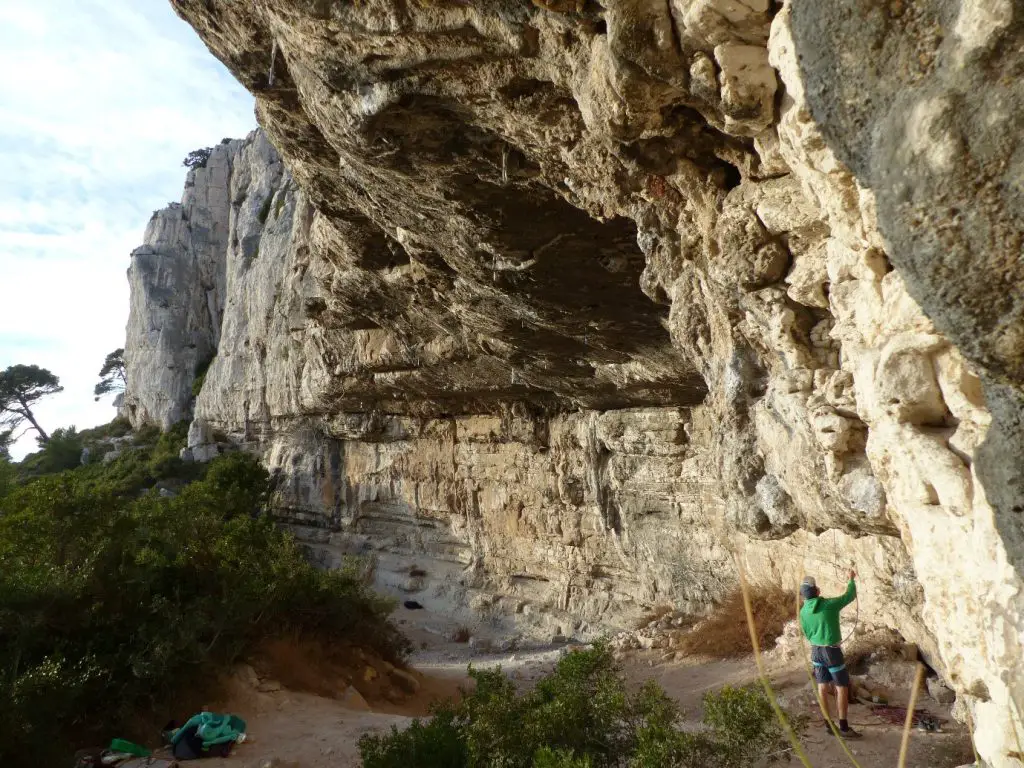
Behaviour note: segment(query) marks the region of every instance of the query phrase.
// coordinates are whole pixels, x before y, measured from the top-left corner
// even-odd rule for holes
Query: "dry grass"
[[[451,636],[452,641],[458,643],[466,643],[472,638],[472,632],[467,626],[461,626],[455,629]]]
[[[742,590],[736,590],[727,597],[710,617],[700,623],[680,640],[680,648],[684,653],[719,658],[735,658],[751,653],[751,644]],[[792,595],[777,586],[750,588],[750,601],[756,636],[759,647],[771,647],[782,633],[786,622],[792,618]]]

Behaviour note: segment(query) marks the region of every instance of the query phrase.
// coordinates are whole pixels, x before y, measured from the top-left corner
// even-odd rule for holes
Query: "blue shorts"
[[[847,688],[850,684],[850,679],[842,650],[838,647],[812,646],[811,658],[814,671],[815,680],[820,684],[833,682],[838,686]]]

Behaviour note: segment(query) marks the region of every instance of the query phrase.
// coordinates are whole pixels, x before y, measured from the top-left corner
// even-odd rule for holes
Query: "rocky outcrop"
[[[964,140],[967,116],[941,105],[964,97],[982,103],[999,55],[989,42],[1016,29],[989,5],[963,3],[958,38],[931,35],[919,10],[878,10],[864,30],[837,4],[700,1],[530,4],[270,1],[236,4],[172,0],[211,48],[256,95],[259,118],[288,172],[261,135],[217,149],[180,208],[159,214],[134,262],[128,403],[137,421],[171,421],[188,410],[196,359],[217,350],[193,409],[192,450],[202,457],[225,437],[259,449],[278,476],[278,508],[328,560],[356,551],[376,550],[385,579],[425,601],[458,603],[562,633],[622,624],[661,601],[700,612],[735,584],[737,563],[754,579],[794,585],[806,570],[834,589],[849,564],[861,571],[860,623],[891,626],[917,644],[975,714],[979,748],[992,765],[1012,766],[1011,702],[1022,679],[1024,611],[1013,447],[1018,419],[1012,300],[986,299],[1012,271],[1013,185],[997,187],[983,207],[954,202],[987,167],[986,145]],[[189,223],[223,199],[225,229],[196,238]],[[922,85],[930,96],[891,95],[899,77]],[[998,157],[1013,158],[1014,132],[1003,130]]]
[[[1021,579],[1024,551],[1020,461],[1023,370],[1020,364],[1021,305],[1016,292],[1006,289],[1022,271],[1019,255],[1024,227],[1019,187],[1020,135],[1005,118],[1022,101],[1022,85],[1006,73],[1020,65],[1021,13],[1009,2],[964,2],[909,7],[900,3],[874,8],[843,2],[822,6],[796,2],[786,20],[787,46],[800,53],[801,100],[831,149],[875,196],[879,231],[907,289],[943,334],[958,345],[982,380],[972,379],[960,360],[929,350],[954,433],[908,432],[902,424],[872,430],[867,449],[877,465],[902,466],[912,460],[918,471],[897,477],[889,497],[902,512],[903,540],[911,541],[927,596],[925,620],[947,623],[945,632],[936,632],[957,689],[972,694],[977,743],[992,765],[1020,765],[1018,731],[1024,690],[1022,655],[1024,600]],[[942,486],[932,480],[956,471],[964,480]],[[963,464],[933,447],[943,443]],[[954,512],[952,518],[935,514],[944,505]],[[987,400],[993,418],[978,407]]]
[[[277,192],[282,193],[274,211],[276,219],[288,194],[282,163],[264,135],[258,132],[245,141],[225,141],[213,148],[204,164],[189,171],[182,200],[154,213],[147,227],[143,245],[133,251],[128,273],[131,301],[126,344],[126,370],[132,382],[118,408],[137,426],[149,422],[166,428],[191,416],[197,379],[203,375],[221,344],[226,302],[230,302],[239,265],[249,265],[258,254],[264,229],[273,229],[267,222]]]

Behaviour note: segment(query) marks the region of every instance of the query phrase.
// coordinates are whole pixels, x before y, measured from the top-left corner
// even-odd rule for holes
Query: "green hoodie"
[[[856,598],[856,584],[851,578],[844,595],[834,598],[815,597],[805,601],[800,613],[800,622],[804,633],[810,643],[815,646],[838,646],[842,640],[839,615],[841,610]]]

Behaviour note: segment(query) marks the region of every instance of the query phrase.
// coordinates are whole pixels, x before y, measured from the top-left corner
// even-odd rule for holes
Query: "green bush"
[[[152,424],[145,424],[136,431],[133,437],[133,441],[135,445],[153,445],[160,438],[161,431],[159,426]]]
[[[393,725],[389,735],[383,736],[366,735],[361,739],[359,745],[364,768],[416,768],[420,766],[445,766],[451,768],[458,768],[469,765],[466,746],[458,723],[456,711],[446,704],[435,710],[431,719],[425,723],[417,719],[406,729],[400,731]]]
[[[213,147],[201,148],[191,151],[184,159],[182,165],[192,169],[201,168],[205,168],[210,156],[212,155]]]
[[[191,389],[193,397],[198,397],[205,383],[205,379],[209,369],[217,355],[214,353],[199,361],[194,372],[194,378]]]
[[[0,498],[6,496],[15,486],[17,475],[17,470],[15,465],[6,457],[0,456]]]
[[[0,501],[0,718],[0,761],[9,766],[65,764],[74,744],[105,743],[113,736],[151,738],[159,722],[138,733],[143,718],[180,692],[199,689],[218,670],[244,656],[268,636],[296,632],[334,642],[350,642],[372,648],[396,662],[407,649],[406,642],[386,617],[391,604],[371,593],[351,571],[319,571],[308,562],[300,546],[260,511],[268,486],[268,474],[247,454],[231,454],[211,462],[204,477],[184,486],[175,497],[165,498],[152,491],[139,495],[138,483],[151,474],[149,448],[138,448],[106,466],[94,465],[36,479],[10,491]],[[172,437],[161,450],[161,437],[152,453],[171,450]]]
[[[160,435],[152,449],[149,459],[149,469],[154,478],[169,477],[178,477],[181,473],[184,465],[180,457],[180,452],[186,447],[189,424],[187,420],[182,420]]]
[[[106,438],[121,437],[128,435],[132,430],[130,422],[124,417],[119,416],[114,418],[111,422],[99,426],[84,430],[79,433],[87,444]]]
[[[88,463],[98,462],[109,446],[109,438],[122,437],[132,432],[128,421],[119,417],[109,423],[77,432],[74,426],[56,429],[45,444],[41,445],[40,450],[27,456],[18,465],[22,479],[26,480],[79,467],[85,449],[89,450]],[[135,436],[134,443],[151,446],[161,441],[161,431],[156,427],[145,427]],[[172,435],[165,440],[165,449],[169,449],[172,441],[179,440],[183,448],[188,426],[186,422],[171,429]]]
[[[188,421],[181,421],[163,434],[157,427],[146,426],[135,434],[131,445],[121,445],[121,455],[108,464],[98,463],[101,451],[96,449],[87,466],[76,468],[76,476],[91,487],[102,486],[118,495],[134,497],[161,481],[171,481],[175,484],[182,484],[198,478],[206,468],[202,465],[182,461],[179,456],[187,441]],[[39,466],[42,452],[29,457],[20,465],[22,480],[29,480],[43,474]],[[51,467],[50,472],[58,471],[58,467]]]
[[[359,743],[364,768],[430,768],[441,765],[457,768],[744,768],[765,757],[783,751],[788,743],[760,686],[729,688],[706,695],[703,728],[693,732],[679,730],[681,715],[676,704],[653,681],[630,693],[607,645],[600,643],[588,650],[569,654],[527,694],[517,695],[514,684],[499,669],[487,671],[469,670],[476,687],[457,704],[444,704],[427,724],[416,720],[406,731],[393,728],[389,735],[365,735]]]
[[[39,451],[29,455],[22,461],[21,466],[23,473],[30,476],[60,472],[80,466],[83,448],[85,447],[83,438],[72,425],[71,427],[55,429],[47,442],[41,444]]]
[[[549,748],[541,748],[534,757],[533,768],[592,768],[593,764],[589,757],[577,758],[573,752],[562,750],[554,751]]]

